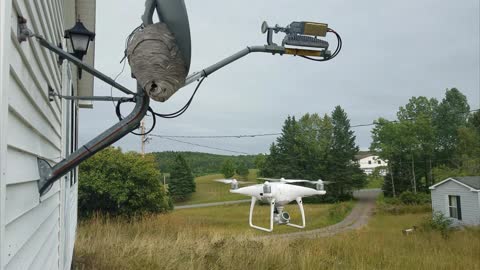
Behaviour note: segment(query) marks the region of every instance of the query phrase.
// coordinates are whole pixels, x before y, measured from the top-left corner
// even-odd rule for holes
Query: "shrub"
[[[401,193],[399,197],[400,202],[404,204],[411,205],[416,205],[420,204],[429,203],[430,201],[430,195],[425,193],[418,193],[416,194],[410,191],[406,191],[402,193]]]
[[[172,209],[172,203],[165,189],[160,182],[160,171],[156,168],[156,164],[153,156],[148,155],[143,158],[137,153],[132,152],[126,153],[122,153],[120,149],[109,147],[95,155],[81,164],[80,169],[79,192],[79,211],[81,216],[86,216],[98,211],[108,213],[114,215],[122,215],[129,216],[140,215],[151,212],[162,212]]]
[[[429,230],[433,230],[440,231],[443,238],[448,238],[449,234],[452,230],[452,224],[453,224],[452,220],[445,216],[443,213],[437,211],[433,213],[432,218],[428,218],[428,220],[424,222],[423,227],[424,229]]]
[[[389,197],[384,197],[384,195],[380,195],[377,200],[377,211],[383,213],[397,215],[409,213],[423,213],[431,211],[431,204],[427,203],[407,204],[402,201],[399,197],[395,198]],[[425,194],[419,195],[418,193],[415,197],[424,198],[415,201],[424,202],[425,200]],[[404,195],[404,197],[408,197],[410,195]]]

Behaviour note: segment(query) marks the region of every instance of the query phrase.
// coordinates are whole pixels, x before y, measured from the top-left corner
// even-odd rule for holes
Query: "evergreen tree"
[[[240,162],[237,167],[236,169],[236,173],[240,176],[241,176],[241,178],[245,180],[247,179],[249,174],[249,170],[246,164],[242,162]]]
[[[340,106],[336,106],[331,116],[333,127],[333,141],[330,151],[328,168],[330,172],[329,175],[335,183],[331,185],[331,190],[341,196],[345,195],[351,192],[353,189],[363,187],[366,182],[366,177],[360,169],[358,164],[355,160],[355,155],[358,153],[359,149],[355,142],[355,137],[354,133],[351,129],[350,122],[346,113]]]
[[[183,201],[187,199],[194,191],[195,193],[196,186],[193,175],[186,161],[182,155],[177,155],[177,156],[172,167],[172,172],[170,173],[169,186],[169,191],[172,197],[176,201]]]
[[[235,172],[235,168],[233,163],[232,160],[228,159],[226,160],[225,160],[222,166],[222,170],[221,171],[225,178],[230,178],[234,176]]]

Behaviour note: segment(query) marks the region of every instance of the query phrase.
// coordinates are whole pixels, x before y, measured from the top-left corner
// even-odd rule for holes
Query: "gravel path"
[[[292,233],[282,234],[277,234],[262,236],[261,238],[283,237],[286,238],[305,238],[303,237],[311,238],[332,236],[342,232],[359,229],[367,224],[372,214],[375,207],[375,198],[381,193],[381,189],[371,189],[367,190],[361,190],[354,193],[354,195],[359,201],[354,207],[349,215],[343,221],[327,227],[306,231],[300,231]]]

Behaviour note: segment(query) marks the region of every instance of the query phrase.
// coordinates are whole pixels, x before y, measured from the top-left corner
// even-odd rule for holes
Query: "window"
[[[378,164],[381,164],[381,162],[382,161],[378,160]]]
[[[370,160],[369,159],[368,164],[372,164],[372,161]]]
[[[461,210],[460,197],[461,196],[455,196],[449,195],[448,197],[449,207],[449,211],[450,217],[460,220],[462,220]]]

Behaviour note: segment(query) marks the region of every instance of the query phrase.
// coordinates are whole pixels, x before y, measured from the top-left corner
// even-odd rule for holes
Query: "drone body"
[[[323,190],[317,190],[301,186],[293,185],[281,182],[273,182],[271,183],[267,181],[263,184],[259,184],[230,190],[231,194],[232,193],[242,194],[248,196],[255,197],[258,201],[269,202],[273,199],[275,200],[275,204],[279,206],[283,206],[299,198],[307,197],[317,195],[323,195],[327,192]],[[270,192],[267,190],[270,189]]]
[[[252,197],[249,217],[249,225],[253,228],[269,232],[273,231],[273,227],[274,223],[280,225],[286,225],[298,228],[305,228],[305,216],[302,199],[304,197],[327,194],[323,187],[324,182],[321,180],[316,181],[304,180],[288,180],[281,178],[283,179],[265,179],[263,180],[278,181],[280,182],[271,182],[267,181],[263,184],[259,184],[238,188],[238,181],[234,179],[230,179],[216,180],[219,182],[231,184],[231,193],[241,194]],[[255,205],[257,201],[261,201],[270,205],[270,224],[269,228],[260,227],[253,224],[253,213]],[[286,212],[284,212],[284,206],[295,200],[297,202],[302,218],[302,224],[300,225],[290,223],[290,215]],[[302,182],[315,183],[317,188],[316,189],[289,184],[290,183],[297,183]]]

